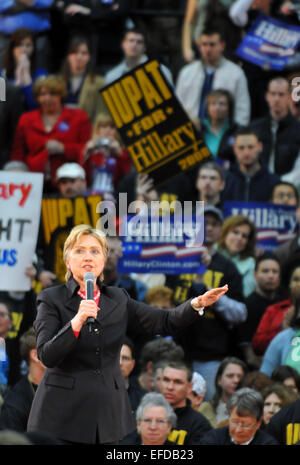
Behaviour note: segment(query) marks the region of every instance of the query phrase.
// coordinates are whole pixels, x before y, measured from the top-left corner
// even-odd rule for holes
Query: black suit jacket
[[[143,332],[150,335],[161,334],[174,334],[180,328],[194,322],[199,316],[193,311],[189,301],[171,310],[159,310],[134,300],[122,289],[101,285],[100,309],[91,334],[87,326],[83,327],[78,338],[74,335],[70,321],[77,312],[81,299],[77,293],[79,286],[72,277],[67,283],[43,290],[38,297],[38,311],[34,326],[36,332],[38,356],[47,368],[43,378],[38,387],[32,406],[28,423],[28,431],[36,431],[43,432],[64,440],[82,443],[95,443],[97,435],[101,444],[118,440],[135,428],[124,380],[120,370],[120,350],[128,327],[132,332]]]

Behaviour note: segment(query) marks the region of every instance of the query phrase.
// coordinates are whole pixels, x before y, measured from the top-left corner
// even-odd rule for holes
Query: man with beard
[[[73,198],[83,196],[85,195],[87,187],[86,179],[86,175],[84,170],[79,164],[75,163],[65,163],[57,170],[56,175],[56,179],[61,196],[65,198]]]

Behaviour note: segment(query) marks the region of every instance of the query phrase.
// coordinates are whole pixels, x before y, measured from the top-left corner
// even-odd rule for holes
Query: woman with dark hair
[[[255,265],[256,230],[255,224],[245,216],[241,215],[235,215],[227,218],[224,222],[222,228],[221,235],[218,242],[218,251],[234,263],[242,277],[243,283],[243,292],[245,298],[254,291],[255,285],[254,275]]]
[[[220,364],[215,377],[215,385],[216,391],[214,396],[211,401],[203,402],[200,406],[198,410],[201,413],[208,419],[214,429],[221,424],[222,426],[228,421],[227,403],[233,394],[240,386],[241,381],[247,373],[248,370],[246,364],[241,360],[235,357],[226,357]]]
[[[295,393],[299,395],[300,391],[300,374],[293,367],[286,365],[281,365],[277,367],[276,367],[272,373],[271,376],[271,380],[275,382],[281,383],[285,386],[288,387],[294,391]]]
[[[300,355],[299,357],[300,349],[300,299],[298,298],[295,302],[295,310],[290,322],[290,327],[278,333],[272,340],[268,346],[263,359],[260,369],[262,372],[270,376],[275,368],[281,365],[286,365],[291,366],[299,372],[300,372]]]
[[[110,114],[100,93],[100,89],[106,85],[103,77],[97,74],[92,70],[90,62],[91,58],[91,52],[88,39],[84,37],[76,36],[71,39],[65,60],[62,69],[62,76],[66,83],[67,87],[67,94],[65,100],[66,106],[74,108],[80,108],[86,111],[92,123],[95,123],[98,114],[103,113]]]
[[[34,82],[39,76],[47,74],[47,71],[43,69],[37,69],[35,66],[35,38],[33,33],[30,29],[24,28],[19,28],[11,35],[5,58],[4,67],[2,73],[7,80],[20,88],[24,97],[25,109],[30,110],[37,108],[38,105],[34,98],[32,91]]]

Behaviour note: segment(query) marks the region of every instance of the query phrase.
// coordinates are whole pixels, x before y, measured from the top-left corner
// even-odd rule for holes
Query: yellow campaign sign
[[[157,185],[176,175],[192,168],[211,155],[204,143],[200,133],[194,124],[189,118],[174,94],[173,90],[163,74],[157,60],[152,60],[139,66],[104,88],[100,91],[112,116],[137,172],[149,174]]]
[[[64,243],[69,233],[74,226],[81,224],[87,224],[96,227],[100,216],[97,207],[102,198],[99,194],[85,197],[80,197],[72,199],[64,198],[43,198],[42,203],[42,221],[45,247],[47,251],[46,262],[48,268],[56,274],[58,280],[63,282],[66,270],[63,258],[63,251]]]

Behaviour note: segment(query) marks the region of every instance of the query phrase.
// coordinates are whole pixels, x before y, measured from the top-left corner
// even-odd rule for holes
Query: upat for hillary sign
[[[300,27],[290,25],[264,15],[260,15],[256,20],[242,41],[238,48],[236,53],[242,58],[261,67],[268,69],[281,70],[284,68],[290,59],[295,54],[300,42]]]
[[[26,276],[25,272],[27,267],[32,265],[37,242],[40,220],[41,202],[43,186],[43,175],[40,173],[25,173],[0,171],[0,209],[1,213],[0,224],[0,269],[1,273],[0,290],[9,291],[26,291],[30,290],[31,286],[30,278]]]
[[[291,240],[296,236],[298,229],[298,222],[295,207],[259,202],[225,202],[224,207],[224,217],[235,215],[242,215],[247,217],[256,225],[257,231],[257,246],[265,251],[271,251],[285,242]]]
[[[194,167],[211,154],[205,145],[199,131],[190,120],[175,96],[170,85],[163,75],[158,62],[154,60],[142,64],[101,90],[102,95],[135,167],[138,173],[148,174],[153,180],[156,186],[179,173],[184,172]]]

